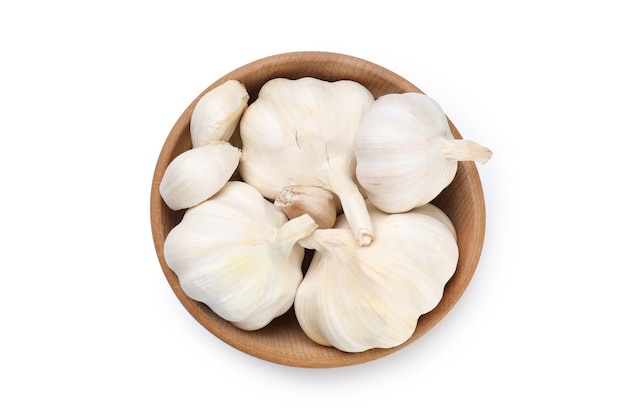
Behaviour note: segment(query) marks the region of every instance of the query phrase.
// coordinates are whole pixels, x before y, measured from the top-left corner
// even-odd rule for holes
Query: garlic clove
[[[418,213],[429,216],[433,218],[438,221],[446,227],[456,242],[457,236],[456,229],[450,218],[438,207],[432,204],[426,204],[424,205],[413,209],[409,212]]]
[[[233,175],[238,165],[241,154],[240,150],[229,143],[216,141],[209,144],[188,150],[177,156],[168,166],[165,171],[159,187],[160,193],[166,204],[173,210],[179,210],[192,207],[210,198],[222,188]]]
[[[334,194],[318,186],[294,185],[283,187],[283,188],[274,203],[277,206],[282,208],[289,219],[295,218],[304,214],[310,215],[320,228],[330,228],[334,225],[337,215],[337,207],[334,200]]]
[[[214,141],[228,141],[233,134],[242,115],[246,108],[249,97],[245,86],[240,82],[236,80],[229,80],[210,91],[200,98],[193,110],[190,123],[190,128],[192,147],[198,147]]]

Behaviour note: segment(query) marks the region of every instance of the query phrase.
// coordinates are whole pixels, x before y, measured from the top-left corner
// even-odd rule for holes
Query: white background
[[[269,413],[276,415],[392,415],[457,416],[570,415],[625,416],[625,306],[623,169],[626,28],[623,9],[616,1],[434,1],[402,2],[259,2],[141,1],[77,2],[3,2],[0,8],[0,170],[2,229],[0,311],[0,416],[197,415]],[[488,219],[483,255],[470,287],[448,316],[424,337],[397,353],[370,363],[338,369],[300,369],[268,363],[232,349],[196,323],[176,299],[160,269],[153,246],[149,218],[149,197],[153,170],[163,142],[179,115],[202,90],[226,73],[253,60],[278,53],[308,50],[338,52],[370,60],[402,75],[438,101],[463,135],[493,149],[493,160],[479,167],[485,193]]]

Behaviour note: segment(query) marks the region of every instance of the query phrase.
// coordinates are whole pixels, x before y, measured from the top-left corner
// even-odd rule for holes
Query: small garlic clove
[[[160,193],[166,204],[173,210],[179,210],[192,207],[210,198],[220,190],[233,175],[238,165],[241,154],[240,150],[229,143],[220,141],[188,150],[177,156],[168,166],[165,171],[159,187]]]
[[[298,217],[304,214],[310,215],[320,228],[330,228],[334,225],[337,215],[337,207],[332,193],[318,186],[295,185],[283,187],[275,201],[275,205],[282,208],[289,219]]]
[[[190,124],[190,129],[192,145],[195,148],[214,141],[228,141],[233,134],[243,113],[247,107],[247,103],[249,98],[246,88],[242,83],[236,80],[229,80],[205,94],[197,103],[192,113]]]

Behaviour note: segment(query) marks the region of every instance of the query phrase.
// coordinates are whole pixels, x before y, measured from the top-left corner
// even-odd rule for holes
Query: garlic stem
[[[344,214],[360,246],[369,246],[375,236],[371,219],[366,206],[365,200],[354,181],[346,175],[332,175],[330,178],[330,188],[338,197],[342,205]]]
[[[291,247],[301,239],[305,238],[313,233],[318,228],[317,224],[309,214],[305,214],[288,221],[279,228],[276,238],[278,242],[279,242],[286,247]]]
[[[492,157],[492,152],[487,148],[475,142],[467,140],[442,140],[441,143],[444,147],[443,154],[445,158],[460,161],[475,161],[481,163],[486,163]]]
[[[345,247],[348,242],[355,242],[350,231],[346,229],[333,228],[329,229],[318,229],[309,235],[301,238],[298,242],[302,247],[324,253],[328,252],[333,253],[328,249],[331,248]]]
[[[323,246],[319,244],[319,242],[312,236],[317,233],[315,231],[312,235],[306,236],[300,239],[298,242],[301,246],[307,249],[313,250],[317,251],[323,249]],[[325,229],[319,229],[322,230],[327,230]]]

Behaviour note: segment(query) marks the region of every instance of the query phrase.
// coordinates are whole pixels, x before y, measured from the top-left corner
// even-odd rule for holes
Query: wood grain
[[[377,97],[383,94],[413,91],[423,92],[404,78],[378,65],[358,58],[340,54],[324,52],[294,52],[267,57],[243,66],[217,80],[200,94],[183,112],[167,136],[155,167],[151,190],[150,211],[153,239],[157,255],[166,279],[177,297],[191,315],[209,331],[226,343],[245,353],[261,359],[283,365],[312,368],[327,368],[353,365],[374,360],[393,353],[418,339],[441,321],[462,295],[470,282],[478,264],[483,245],[486,219],[482,186],[475,164],[471,162],[461,162],[455,179],[434,201],[451,219],[457,229],[460,258],[456,272],[447,285],[442,300],[434,310],[420,317],[415,331],[411,338],[402,345],[391,349],[375,349],[360,353],[346,353],[333,348],[320,346],[308,339],[297,323],[293,308],[261,330],[250,332],[238,329],[215,314],[206,306],[187,297],[182,291],[175,273],[166,265],[163,255],[163,244],[168,233],[182,219],[183,211],[174,212],[165,205],[159,194],[159,185],[166,167],[177,155],[191,147],[189,129],[191,114],[196,103],[204,94],[229,79],[239,80],[247,87],[251,102],[255,99],[261,86],[270,79],[280,77],[295,79],[306,75],[330,81],[345,79],[353,80],[364,85]],[[461,139],[461,135],[450,121],[451,130],[456,138]]]

